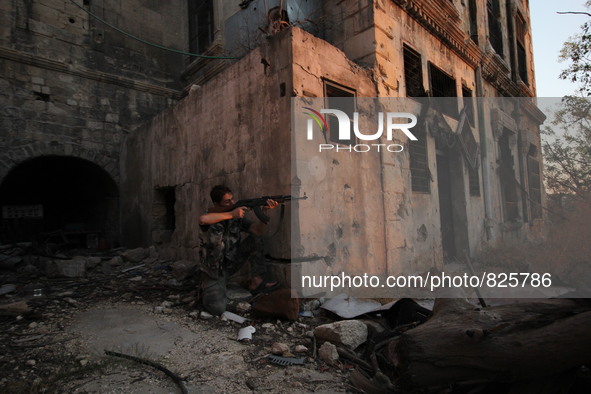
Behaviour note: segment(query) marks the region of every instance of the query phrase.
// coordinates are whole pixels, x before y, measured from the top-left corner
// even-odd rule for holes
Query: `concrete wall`
[[[311,199],[300,204],[298,233],[302,236],[298,245],[292,245],[296,258],[308,259],[321,256],[329,266],[346,264],[351,273],[377,272],[382,274],[386,268],[384,264],[384,205],[381,180],[379,174],[380,156],[376,154],[359,154],[347,152],[318,152],[318,144],[325,140],[318,134],[312,142],[305,140],[305,125],[297,122],[294,126],[295,164],[292,176],[301,181],[301,191],[306,193]],[[376,93],[371,71],[361,68],[347,58],[343,52],[331,45],[298,29],[294,29],[293,54],[293,73],[295,94],[310,101],[309,107],[326,108],[323,97],[325,80],[354,89],[359,97],[375,97]],[[299,101],[294,111],[296,118],[302,111]],[[325,272],[317,272],[324,274],[330,273],[330,268],[320,267]]]
[[[156,243],[164,254],[192,260],[198,260],[199,238],[198,218],[211,204],[208,191],[216,184],[225,184],[232,188],[235,198],[251,198],[264,195],[290,194],[290,99],[293,89],[292,80],[291,29],[274,37],[200,87],[195,89],[177,105],[154,118],[151,122],[131,133],[127,139],[123,155],[125,165],[122,180],[123,209],[126,214],[123,224],[127,244],[145,246]],[[169,240],[161,238],[154,219],[155,187],[173,187],[176,195],[176,227]],[[278,257],[289,258],[289,215],[282,225],[287,231],[279,232],[280,240],[275,239],[268,241],[269,251]],[[278,217],[280,209],[272,211],[275,216],[269,226],[271,234],[280,225]],[[264,58],[269,65],[261,64]]]

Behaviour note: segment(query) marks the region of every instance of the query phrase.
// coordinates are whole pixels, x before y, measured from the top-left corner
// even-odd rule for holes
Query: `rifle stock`
[[[213,206],[208,209],[208,212],[215,213],[228,212],[240,207],[252,208],[258,219],[265,224],[269,223],[270,218],[262,211],[261,207],[267,206],[267,200],[273,200],[281,204],[294,200],[304,200],[308,198],[304,193],[304,197],[296,197],[289,195],[284,195],[264,196],[257,198],[240,200],[230,207],[225,207]]]

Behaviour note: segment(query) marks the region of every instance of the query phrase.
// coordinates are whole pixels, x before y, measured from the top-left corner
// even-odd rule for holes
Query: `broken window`
[[[514,160],[510,145],[510,139],[515,138],[513,132],[505,128],[503,133],[499,140],[499,151],[500,155],[499,162],[499,172],[501,185],[501,189],[504,206],[505,221],[511,221],[519,218],[519,214],[517,188],[517,182],[515,178],[514,165]]]
[[[327,109],[336,109],[344,112],[348,116],[351,123],[351,139],[345,140],[339,139],[339,123],[337,117],[328,113],[326,118],[329,128],[329,139],[333,142],[346,145],[353,145],[357,143],[353,133],[353,123],[355,108],[355,90],[342,86],[330,81],[324,80],[324,86],[325,104]]]
[[[523,18],[520,14],[516,14],[516,36],[517,52],[518,74],[521,80],[528,85],[527,59],[526,44],[526,26],[525,22]]]
[[[446,73],[435,66],[431,63],[429,63],[430,86],[431,86],[432,97],[457,97],[456,83],[455,79],[450,76]],[[458,117],[458,109],[456,100],[447,99],[445,100],[438,100],[439,108],[444,114],[457,119]]]
[[[478,14],[476,0],[469,0],[468,8],[469,14],[469,33],[470,37],[474,43],[478,44],[478,24],[477,20]]]
[[[470,196],[480,197],[480,191],[479,166],[477,166],[474,170],[471,166],[467,166],[468,170],[469,180],[469,188]]]
[[[405,45],[403,46],[404,70],[406,90],[406,97],[422,97],[426,96],[423,85],[422,65],[421,56],[418,52]]]
[[[469,121],[471,126],[475,126],[474,107],[474,101],[472,97],[472,90],[468,88],[465,86],[463,86],[462,89],[463,104],[466,112],[466,115]]]
[[[418,141],[409,140],[409,147],[410,165],[412,192],[430,193],[430,187],[431,175],[429,169],[427,141],[427,134],[423,128],[419,125],[412,129]]]
[[[159,188],[156,188],[155,193],[153,207],[153,218],[154,220],[153,229],[158,230],[167,230],[171,233],[175,230],[176,226],[175,219],[175,211],[176,195],[174,187],[163,187]]]
[[[199,1],[189,0],[188,4],[189,18],[189,50],[193,53],[200,54],[206,51],[213,41],[214,29],[214,17],[213,0],[207,0]]]
[[[530,145],[530,147],[527,158],[527,162],[529,194],[531,215],[532,219],[542,218],[541,191],[540,162],[537,158],[537,150],[534,145]]]
[[[499,56],[504,57],[502,32],[500,20],[500,0],[487,0],[487,11],[489,34],[489,41],[491,45],[495,51]]]

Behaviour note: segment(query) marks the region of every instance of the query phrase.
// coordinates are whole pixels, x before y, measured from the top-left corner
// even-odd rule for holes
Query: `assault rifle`
[[[263,212],[261,208],[267,206],[267,200],[273,200],[281,204],[294,200],[304,200],[308,198],[304,193],[304,197],[296,197],[289,195],[284,195],[264,196],[257,198],[239,200],[234,205],[227,207],[220,207],[216,206],[208,208],[208,212],[215,213],[228,212],[240,207],[244,207],[252,209],[259,220],[265,224],[269,222],[270,218],[265,214]]]

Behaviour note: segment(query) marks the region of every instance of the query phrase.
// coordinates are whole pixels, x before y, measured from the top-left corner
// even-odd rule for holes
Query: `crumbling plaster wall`
[[[129,135],[124,146],[124,167],[122,179],[123,210],[127,213],[122,226],[127,244],[145,246],[155,243],[164,255],[198,261],[199,235],[198,217],[211,205],[209,191],[215,184],[227,184],[233,191],[236,198],[250,198],[266,195],[290,193],[290,101],[292,86],[291,29],[278,34],[200,87],[194,87],[190,94],[177,105],[159,115]],[[176,227],[169,241],[160,239],[154,227],[153,209],[155,188],[173,186],[176,196]],[[283,219],[285,223],[279,223],[280,208],[269,212],[273,215],[268,231],[274,232],[280,224],[282,229],[275,238],[267,241],[268,251],[276,257],[289,258],[289,214]]]
[[[295,155],[294,177],[301,181],[301,191],[307,193],[310,199],[300,204],[299,221],[300,245],[292,245],[295,258],[322,257],[328,266],[317,266],[318,274],[339,273],[332,271],[331,266],[342,267],[345,263],[348,274],[385,273],[384,237],[383,204],[379,154],[358,154],[354,152],[318,152],[318,144],[325,142],[320,134],[316,134],[313,141],[306,140],[305,124],[295,124],[294,135],[296,148]],[[293,52],[293,63],[294,93],[309,99],[312,106],[324,107],[325,103],[320,98],[324,97],[323,85],[325,79],[347,87],[354,87],[358,97],[375,97],[376,93],[371,71],[360,67],[347,58],[343,52],[324,41],[298,29],[294,29]]]
[[[388,186],[391,200],[398,201],[398,208],[386,210],[389,215],[386,219],[392,223],[391,232],[405,239],[401,245],[389,244],[388,261],[392,267],[399,267],[407,272],[439,265],[442,260],[439,208],[439,203],[435,140],[433,136],[436,130],[432,130],[427,140],[429,167],[432,176],[431,193],[422,193],[412,192],[408,153],[404,155],[400,163],[393,162],[383,169],[388,173],[384,178],[390,182]],[[406,89],[404,76],[403,45],[406,44],[421,54],[424,88],[429,89],[428,62],[432,63],[455,79],[459,97],[463,86],[475,92],[475,77],[473,68],[428,31],[406,12],[391,1],[375,1],[377,68],[381,84],[377,84],[381,96],[392,96],[405,97]],[[470,235],[470,250],[474,250],[482,240],[481,235],[484,230],[484,217],[482,197],[471,197],[468,188],[467,166],[464,164],[461,175],[464,180],[465,209],[468,222],[463,224]],[[457,120],[445,117],[452,130],[457,126]],[[479,141],[476,124],[474,136]],[[395,176],[390,173],[401,171],[401,175]],[[458,149],[454,154],[461,155]]]

